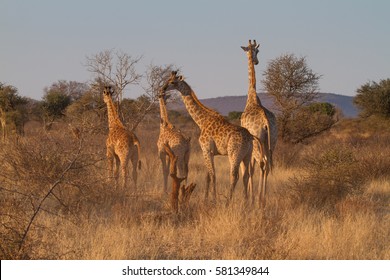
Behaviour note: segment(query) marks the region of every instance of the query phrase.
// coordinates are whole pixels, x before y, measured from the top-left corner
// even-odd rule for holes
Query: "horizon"
[[[308,67],[323,77],[319,80],[320,92],[326,92],[347,96],[355,96],[357,88],[370,81],[377,81],[388,78],[390,39],[387,35],[387,28],[390,24],[390,20],[386,14],[390,7],[390,2],[382,0],[373,1],[282,1],[245,1],[237,2],[207,1],[187,2],[172,0],[161,2],[152,0],[140,2],[116,0],[108,2],[102,1],[69,1],[63,2],[40,0],[31,2],[2,0],[3,14],[0,20],[2,33],[0,82],[16,87],[20,95],[39,100],[43,97],[45,88],[60,80],[83,82],[88,82],[93,78],[84,65],[87,57],[108,49],[122,51],[134,57],[143,56],[135,69],[143,74],[148,64],[163,65],[173,64],[180,68],[200,99],[247,94],[247,58],[239,46],[246,45],[249,39],[255,39],[260,43],[259,64],[256,68],[257,86],[261,92],[263,73],[269,61],[287,53],[306,57]],[[129,86],[125,92],[125,97],[134,99],[143,93],[139,86]]]

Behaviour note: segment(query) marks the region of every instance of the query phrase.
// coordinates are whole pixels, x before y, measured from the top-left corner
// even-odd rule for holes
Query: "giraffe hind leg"
[[[239,178],[239,164],[233,164],[231,165],[230,176],[230,191],[227,203],[228,205],[232,199],[235,188]],[[245,188],[247,187],[246,185]]]
[[[115,188],[119,187],[118,186],[119,172],[120,161],[117,155],[113,152],[109,150],[108,152],[107,150],[108,169],[108,177],[111,178],[113,177],[115,181]]]
[[[132,178],[134,186],[134,191],[138,190],[137,189],[138,174],[137,170],[139,163],[139,161],[138,154],[134,153],[131,159],[132,165]]]
[[[162,167],[163,177],[163,192],[166,193],[167,193],[168,179],[170,163],[169,159],[166,153],[165,152],[161,152],[160,154],[160,158]]]
[[[266,164],[267,163],[261,162],[260,166],[261,174],[259,184],[259,206],[264,208],[266,204],[267,188],[267,182],[268,172]]]
[[[114,177],[115,183],[115,187],[118,188],[119,186],[119,174],[120,164],[121,166],[119,158],[115,153],[114,155],[114,160],[115,158],[113,169],[112,176]]]
[[[127,186],[128,174],[128,165],[129,157],[127,152],[125,152],[120,154],[116,157],[117,159],[117,171],[116,171],[118,174],[120,169],[121,181],[121,187],[125,190]],[[119,173],[116,177],[117,177],[119,181]]]
[[[249,197],[252,197],[253,193],[253,182],[252,169],[251,164],[252,164],[251,160],[251,155],[247,155],[240,164],[243,178],[243,186],[244,184],[243,192],[245,200],[249,199],[248,198],[248,194],[249,192]]]

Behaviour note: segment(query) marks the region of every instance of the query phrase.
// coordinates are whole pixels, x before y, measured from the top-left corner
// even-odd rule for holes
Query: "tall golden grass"
[[[269,199],[265,210],[246,204],[242,194],[243,186],[239,181],[232,203],[226,208],[229,180],[228,175],[229,163],[226,157],[216,157],[218,203],[212,204],[204,201],[205,170],[201,153],[197,143],[196,128],[186,132],[193,137],[188,181],[198,184],[187,209],[175,215],[170,208],[169,195],[162,193],[162,176],[157,154],[158,123],[141,126],[136,132],[142,144],[142,165],[137,193],[131,190],[115,189],[112,178],[108,178],[105,157],[105,133],[92,134],[85,131],[80,141],[71,137],[65,125],[60,124],[47,134],[32,124],[26,131],[26,136],[16,141],[11,139],[1,144],[0,153],[0,259],[288,259],[390,259],[390,148],[388,144],[390,129],[377,131],[358,122],[346,121],[307,145],[290,145],[279,143],[275,157],[275,168],[269,178]]]

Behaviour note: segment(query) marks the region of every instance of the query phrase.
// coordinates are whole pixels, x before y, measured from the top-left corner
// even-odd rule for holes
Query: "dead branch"
[[[28,234],[32,225],[40,212],[43,208],[43,205],[46,200],[53,192],[63,181],[65,177],[66,174],[71,170],[79,156],[81,152],[82,148],[82,140],[81,142],[80,140],[78,149],[74,158],[64,170],[59,177],[51,186],[49,190],[46,194],[41,200],[35,210],[25,230],[24,231],[22,238],[20,242],[18,251],[20,252],[22,249]]]

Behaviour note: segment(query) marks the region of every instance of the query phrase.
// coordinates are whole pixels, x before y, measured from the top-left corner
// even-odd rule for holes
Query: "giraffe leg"
[[[128,167],[128,160],[123,160],[125,161],[121,164],[120,168],[121,167],[122,184],[122,187],[125,191],[127,187],[128,175],[129,172]]]
[[[209,189],[211,184],[211,186],[213,194],[213,202],[216,202],[216,178],[215,173],[214,158],[211,152],[204,149],[203,154],[204,158],[206,166],[206,167],[208,171],[206,182],[206,189],[205,198],[206,202],[208,199]]]
[[[266,192],[267,194],[266,185],[267,181],[268,171],[266,167],[266,162],[265,164],[263,160],[260,164],[261,176],[260,175],[259,188],[259,206],[261,207],[265,207],[266,201]]]
[[[177,160],[176,164],[177,174],[178,177],[183,178],[185,177],[184,166],[184,160],[183,156],[177,156]]]
[[[249,166],[246,166],[244,162],[241,162],[240,167],[243,178],[243,183],[244,185],[243,194],[246,201],[248,198],[248,192],[250,193],[251,186],[250,182],[252,179],[250,175]]]
[[[234,191],[239,177],[239,164],[235,163],[231,165],[230,176],[230,191],[227,204],[228,202],[228,205],[233,196]],[[246,185],[245,188],[247,187]],[[246,170],[245,172],[247,172]]]
[[[131,158],[132,166],[132,178],[134,185],[134,192],[138,191],[137,190],[137,180],[138,176],[137,169],[139,161],[138,155],[136,151],[135,151],[132,156]]]
[[[117,168],[119,169],[120,166],[121,176],[121,185],[124,190],[126,190],[128,178],[129,169],[128,171],[129,153],[129,151],[128,150],[126,151],[122,151],[122,153],[118,154],[117,159]],[[119,171],[118,169],[117,173]]]
[[[111,166],[111,175],[109,176],[113,176],[115,181],[115,187],[117,188],[119,187],[118,183],[119,177],[119,171],[120,161],[117,155],[115,154],[114,153],[110,159],[109,158],[109,163]]]
[[[188,169],[188,162],[186,162],[186,160],[185,155],[178,157],[177,161],[177,165],[178,177],[180,178],[184,178],[184,180],[183,180],[187,185]]]
[[[268,194],[267,196],[268,191],[267,180],[269,172],[269,169],[265,168],[264,175],[263,181],[264,179],[263,186],[263,204],[265,208],[266,206],[267,198]]]
[[[248,154],[243,160],[241,163],[241,169],[243,177],[243,184],[244,186],[243,190],[244,194],[244,197],[247,201],[248,197],[248,190],[251,191],[252,191],[253,180],[252,176],[251,165],[251,154]],[[249,189],[250,185],[252,187]],[[251,192],[250,195],[252,195]]]
[[[253,182],[253,178],[255,173],[255,164],[256,162],[253,156],[252,156],[250,160],[249,165],[248,167],[249,171],[248,189],[249,197],[253,206],[255,199],[255,191]]]
[[[259,193],[259,189],[260,190],[258,186],[257,185],[257,189],[252,179],[252,184],[253,188],[252,193],[252,205],[254,205],[256,200],[256,195],[258,191]],[[256,172],[256,159],[253,158],[251,162],[251,170],[252,176],[254,176]],[[259,177],[259,180],[261,180],[261,177]]]
[[[159,154],[162,166],[163,176],[163,185],[164,183],[163,189],[164,193],[167,193],[168,177],[169,173],[169,169],[170,163],[166,153],[164,152],[160,152],[160,154]]]

